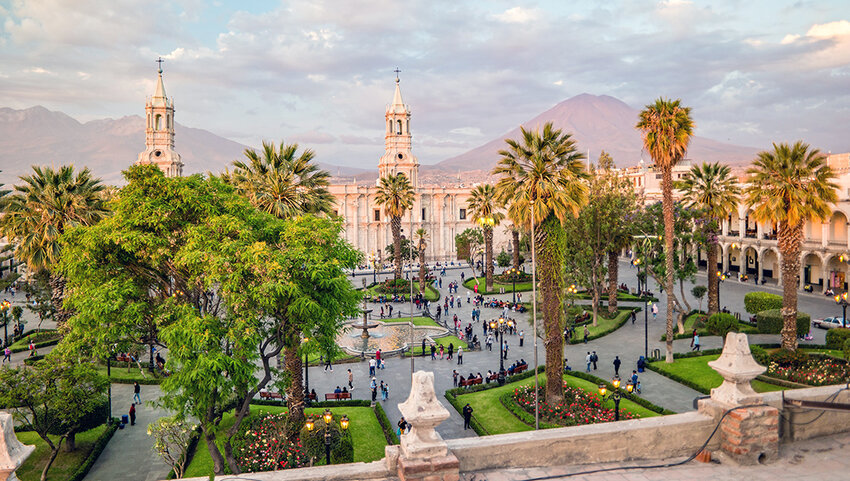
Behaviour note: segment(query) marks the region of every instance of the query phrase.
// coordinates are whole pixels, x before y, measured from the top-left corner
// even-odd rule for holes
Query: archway
[[[806,220],[804,227],[804,239],[812,241],[819,243],[822,241],[823,235],[822,223],[818,220]]]
[[[742,259],[742,254],[740,246],[736,243],[732,243],[728,248],[726,252],[727,264],[727,271],[731,273],[739,273],[743,272],[741,267],[746,267]]]
[[[768,282],[774,282],[778,283],[781,275],[781,268],[777,252],[772,249],[767,249],[762,253],[761,262],[761,276],[763,281]]]
[[[752,219],[752,210],[747,210],[745,214],[744,221],[744,238],[756,238],[758,230],[757,223],[753,217]]]
[[[742,267],[741,274],[745,274],[750,277],[753,278],[757,277],[759,264],[758,253],[754,247],[746,247],[744,250],[742,260]]]
[[[848,261],[850,260],[846,255],[842,254],[840,255],[831,255],[826,262],[826,287],[834,290],[836,294],[847,290],[847,281]]]
[[[816,254],[810,253],[802,256],[802,273],[801,282],[804,287],[808,285],[813,286],[823,286],[822,271],[822,263],[821,258]]]
[[[847,224],[847,217],[842,211],[835,211],[830,220],[828,233],[829,237],[829,244],[846,246],[847,244],[848,231]]]

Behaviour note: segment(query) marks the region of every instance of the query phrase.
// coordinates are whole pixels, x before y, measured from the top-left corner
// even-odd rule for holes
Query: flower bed
[[[540,418],[548,422],[562,426],[571,426],[615,421],[615,411],[604,407],[599,397],[583,390],[571,387],[564,383],[564,401],[554,406],[550,405],[544,401],[540,401]],[[534,390],[532,386],[523,386],[515,389],[512,397],[514,402],[525,411],[533,414],[535,409]],[[636,414],[620,409],[620,416],[622,420],[639,418]],[[542,400],[545,393],[544,387],[540,386],[539,396]]]
[[[289,442],[284,435],[284,425],[288,415],[284,413],[274,414],[265,413],[252,418],[248,427],[240,437],[240,442],[236,443],[235,452],[236,459],[243,472],[268,471],[304,467],[309,463],[309,457],[300,442],[296,443]]]
[[[812,356],[805,362],[796,366],[794,365],[783,366],[776,362],[771,362],[765,374],[767,376],[802,384],[813,386],[818,386],[847,383],[850,379],[850,366],[844,361],[832,358]]]

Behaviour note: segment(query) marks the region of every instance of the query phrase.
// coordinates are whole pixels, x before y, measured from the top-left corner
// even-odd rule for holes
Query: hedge
[[[783,297],[779,295],[761,291],[747,293],[744,297],[745,310],[749,313],[755,315],[763,311],[782,308]]]
[[[830,349],[835,349],[839,350],[843,349],[844,344],[845,340],[850,339],[850,328],[832,328],[827,331],[826,336],[826,347]]]
[[[783,326],[783,318],[780,313],[780,309],[771,309],[756,313],[757,323],[757,327],[759,332],[767,334],[779,334]],[[810,331],[811,325],[811,315],[797,311],[797,320],[796,333],[798,337],[806,335]]]
[[[10,351],[13,353],[23,352],[29,349],[29,345],[28,345],[30,338],[35,340],[34,345],[36,350],[45,347],[52,346],[58,344],[61,339],[61,337],[55,329],[50,330],[34,331],[30,331],[22,337],[10,345]],[[49,339],[40,341],[38,339],[46,337]]]
[[[605,336],[621,328],[631,317],[627,315],[610,329],[598,332],[595,334],[588,336],[588,342]],[[619,307],[617,315],[620,315],[622,311],[634,312],[636,314],[642,310],[640,307]],[[579,339],[570,339],[569,345],[578,344],[583,344],[584,342],[583,338]]]
[[[378,421],[383,431],[388,444],[391,445],[396,445],[400,444],[399,439],[382,406],[381,403],[376,403],[374,409]]]
[[[45,358],[45,355],[35,355],[25,358],[24,361],[23,361],[25,365],[30,365],[40,360]]]
[[[732,314],[722,313],[715,313],[708,318],[706,325],[706,330],[712,335],[725,337],[729,332],[739,332],[739,324],[737,319]]]
[[[82,481],[86,476],[118,428],[119,421],[117,418],[113,418],[113,422],[109,425],[102,435],[98,438],[92,450],[89,455],[69,479],[69,481]]]
[[[311,408],[332,407],[370,407],[372,403],[368,400],[364,400],[350,399],[352,400],[329,401],[311,402],[307,407]],[[249,403],[254,405],[277,406],[286,405],[283,400],[252,399]]]

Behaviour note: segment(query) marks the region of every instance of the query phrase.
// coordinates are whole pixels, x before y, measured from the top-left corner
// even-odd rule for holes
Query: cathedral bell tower
[[[394,95],[392,104],[387,107],[385,117],[386,121],[385,152],[379,162],[379,174],[381,178],[403,172],[408,178],[414,188],[418,187],[418,159],[411,153],[410,110],[403,102],[399,85],[399,79],[397,75]],[[396,74],[400,71],[396,68]]]
[[[182,175],[183,165],[180,155],[174,150],[174,102],[166,96],[163,82],[161,64],[161,58],[156,61],[159,63],[157,84],[154,95],[148,98],[146,104],[146,146],[145,151],[139,154],[137,164],[155,164],[162,170],[167,177],[177,177]]]

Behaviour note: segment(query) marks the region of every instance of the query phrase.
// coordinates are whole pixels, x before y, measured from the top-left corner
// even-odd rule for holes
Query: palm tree
[[[244,195],[260,210],[282,219],[308,213],[329,213],[334,201],[328,189],[330,174],[313,163],[315,156],[313,150],[307,149],[298,154],[298,144],[286,144],[282,142],[277,149],[274,144],[263,141],[262,155],[253,149],[246,149],[244,153],[246,160],[233,161],[234,173],[226,176],[236,187],[238,191]]]
[[[585,156],[579,152],[570,134],[563,134],[549,122],[545,124],[542,131],[521,130],[521,140],[506,139],[507,149],[499,151],[501,159],[492,173],[501,177],[495,187],[500,202],[508,206],[509,216],[525,229],[531,226],[531,209],[534,208],[534,233],[537,252],[537,266],[543,301],[546,359],[546,401],[555,405],[563,400],[563,386],[559,381],[562,375],[562,345],[563,311],[561,307],[564,290],[564,260],[563,255],[564,223],[571,216],[576,216],[587,197],[587,187],[582,180],[587,177],[582,160]]]
[[[803,228],[806,220],[827,219],[831,212],[830,204],[838,201],[837,184],[832,181],[836,175],[826,162],[825,156],[817,149],[810,149],[808,144],[799,141],[792,145],[784,143],[773,145],[773,151],[762,151],[747,172],[749,177],[745,191],[747,204],[753,208],[753,216],[756,221],[778,223],[778,247],[780,251],[783,289],[783,305],[782,312],[784,319],[781,344],[783,349],[792,351],[797,349],[796,325],[797,315],[797,284],[800,265],[800,252],[803,239]]]
[[[328,190],[330,174],[313,163],[315,155],[309,148],[300,152],[298,144],[286,144],[282,141],[277,149],[273,143],[264,141],[261,154],[252,149],[245,149],[244,154],[246,159],[233,162],[234,171],[231,175],[226,173],[222,176],[228,181],[258,209],[281,219],[307,214],[330,213],[334,201]],[[300,329],[296,318],[283,321],[283,336],[282,356],[278,356],[278,369],[283,359],[284,369],[291,379],[287,387],[287,403],[292,421],[291,426],[300,426],[303,420],[304,394],[302,379],[303,364],[298,351],[301,345]]]
[[[405,174],[400,172],[380,179],[376,201],[378,205],[383,205],[385,214],[390,218],[390,223],[393,240],[393,253],[395,266],[394,279],[399,280],[402,275],[401,223],[401,219],[407,210],[413,206],[414,190]]]
[[[71,314],[63,308],[65,280],[52,270],[60,256],[59,238],[68,228],[78,225],[93,225],[109,214],[103,194],[105,188],[99,179],[93,177],[91,171],[87,168],[75,173],[73,166],[63,166],[58,169],[34,166],[32,175],[20,177],[22,184],[14,187],[14,192],[2,199],[3,216],[0,220],[0,232],[12,243],[16,245],[14,257],[25,262],[32,272],[47,271],[51,292],[51,302],[55,308],[54,319],[59,327],[64,326]]]
[[[418,228],[414,234],[417,240],[417,244],[419,265],[419,290],[421,295],[424,296],[426,283],[425,277],[426,275],[425,252],[429,236],[427,230],[423,228]]]
[[[682,191],[684,195],[683,200],[688,206],[702,211],[708,221],[708,251],[707,255],[708,295],[708,315],[719,312],[719,284],[720,280],[714,273],[717,267],[718,251],[717,237],[721,224],[730,214],[736,210],[740,197],[741,190],[729,167],[721,164],[704,162],[700,165],[692,167],[688,173],[676,184],[676,188]]]
[[[662,173],[662,202],[664,222],[665,288],[668,292],[666,313],[667,317],[666,362],[673,363],[673,313],[674,309],[673,288],[674,264],[673,260],[674,250],[674,206],[672,194],[672,168],[684,158],[690,140],[693,134],[694,124],[690,116],[690,108],[681,106],[679,99],[673,101],[660,98],[653,104],[648,105],[640,113],[636,127],[642,131],[644,147],[650,154],[656,166]]]
[[[467,202],[473,221],[477,223],[482,227],[485,244],[485,260],[486,264],[485,277],[485,287],[486,291],[492,291],[493,287],[493,227],[499,224],[505,217],[503,213],[498,211],[498,203],[496,199],[496,191],[492,184],[484,184],[476,187],[472,190]]]
[[[515,222],[510,225],[509,229],[512,237],[512,267],[517,270],[521,269],[520,268],[520,261],[519,263],[520,255],[520,229]]]

